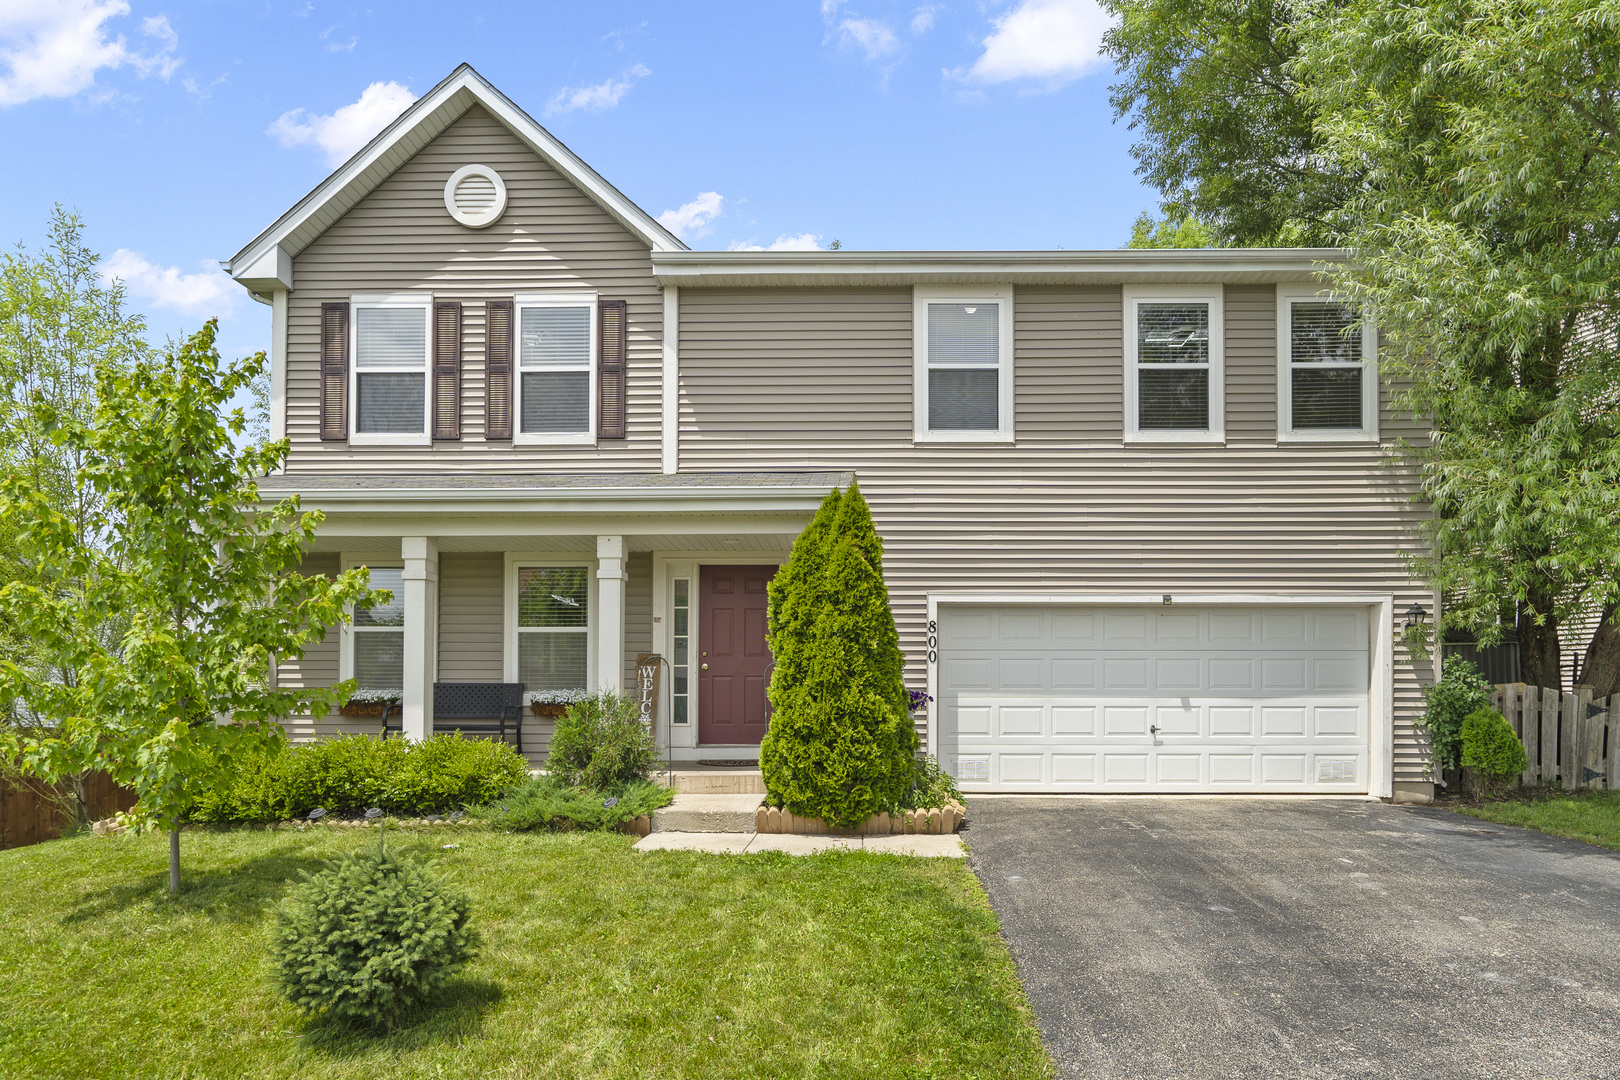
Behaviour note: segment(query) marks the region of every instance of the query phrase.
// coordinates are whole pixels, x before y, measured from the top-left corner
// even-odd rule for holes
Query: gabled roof
[[[655,252],[686,250],[683,243],[614,187],[466,63],[461,65],[402,113],[352,157],[226,263],[226,271],[252,291],[261,292],[291,287],[291,260],[352,207],[475,104],[480,105]]]

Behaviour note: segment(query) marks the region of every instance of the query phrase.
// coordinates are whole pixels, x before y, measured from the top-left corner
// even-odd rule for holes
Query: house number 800
[[[927,663],[932,664],[937,663],[937,650],[938,646],[937,621],[931,619],[928,623],[927,650]]]

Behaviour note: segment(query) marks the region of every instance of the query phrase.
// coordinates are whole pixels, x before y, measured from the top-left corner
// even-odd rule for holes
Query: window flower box
[[[386,708],[399,706],[402,698],[399,694],[386,691],[378,691],[358,690],[339,710],[339,714],[346,717],[381,717]]]
[[[557,718],[562,716],[572,704],[587,699],[592,695],[582,689],[562,690],[531,691],[525,693],[524,700],[534,714],[545,717]]]

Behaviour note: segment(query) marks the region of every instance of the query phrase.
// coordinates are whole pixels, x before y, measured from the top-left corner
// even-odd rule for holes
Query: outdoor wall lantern
[[[1426,621],[1428,614],[1427,610],[1418,602],[1414,602],[1405,612],[1406,619],[1405,629],[1410,630],[1422,625]]]

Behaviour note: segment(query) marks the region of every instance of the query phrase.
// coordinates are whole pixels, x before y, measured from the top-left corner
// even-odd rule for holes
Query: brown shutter
[[[485,439],[504,440],[513,438],[513,407],[514,302],[510,300],[497,300],[486,303],[485,375]]]
[[[457,302],[435,302],[433,316],[433,438],[437,440],[452,440],[460,438],[461,336],[461,304]]]
[[[320,439],[325,440],[343,440],[347,439],[348,331],[350,305],[346,302],[322,303],[321,395],[320,400]]]
[[[601,300],[598,312],[599,334],[598,369],[599,399],[599,422],[598,437],[602,439],[626,439],[627,379],[627,302],[623,300]]]

